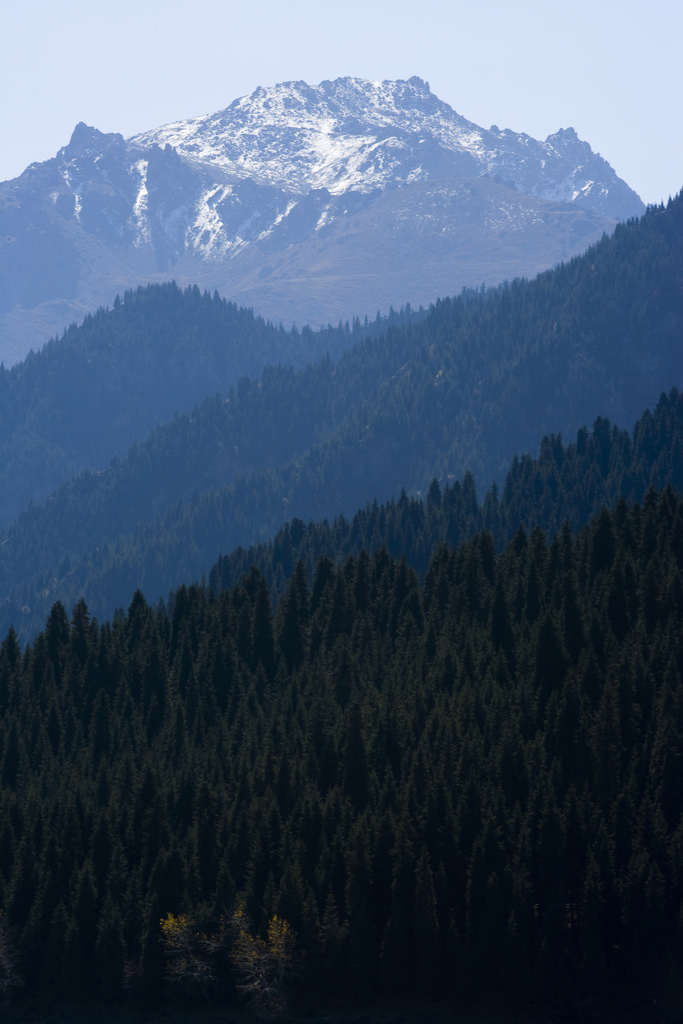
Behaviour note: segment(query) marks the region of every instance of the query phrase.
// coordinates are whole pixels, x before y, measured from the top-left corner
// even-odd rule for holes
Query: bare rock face
[[[410,301],[414,306],[470,286],[533,274],[583,250],[618,221],[643,213],[642,201],[570,127],[541,141],[493,126],[489,131],[470,123],[434,95],[421,79],[376,83],[346,78],[313,86],[295,81],[256,91],[214,114],[168,125],[127,140],[80,124],[54,159],[32,165],[18,178],[0,185],[0,356],[9,366],[60,329],[132,285],[170,278],[211,288],[272,318],[316,325]]]

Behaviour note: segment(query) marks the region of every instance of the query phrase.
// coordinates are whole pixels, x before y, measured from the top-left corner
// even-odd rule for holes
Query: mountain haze
[[[64,479],[85,468],[98,472],[107,466],[111,458],[126,455],[129,445],[178,413],[187,413],[208,394],[227,393],[244,377],[260,375],[267,365],[286,363],[291,373],[326,355],[336,358],[356,340],[380,334],[390,324],[419,320],[425,312],[405,310],[364,324],[360,322],[314,332],[308,329],[287,331],[206,292],[202,295],[196,285],[181,291],[173,282],[126,292],[110,311],[102,308],[76,326],[8,370],[0,367],[0,527],[15,516],[32,501],[44,500]],[[315,400],[308,413],[314,416]]]
[[[378,337],[357,343],[335,363],[326,359],[301,371],[271,366],[258,382],[244,377],[234,392],[207,400],[189,415],[162,426],[101,475],[87,472],[67,482],[45,503],[25,510],[0,538],[0,590],[5,627],[21,618],[22,635],[37,627],[58,595],[71,605],[83,592],[93,613],[105,617],[138,586],[155,599],[181,582],[206,573],[220,551],[268,540],[286,520],[351,515],[368,501],[395,498],[403,488],[424,494],[433,479],[455,482],[471,470],[480,485],[503,480],[515,453],[534,450],[544,434],[569,437],[601,415],[629,429],[640,413],[673,387],[683,389],[682,195],[666,207],[654,208],[562,267],[489,294],[466,295],[437,303],[423,320],[390,327]],[[177,307],[178,296],[157,286],[130,295],[130,323],[169,295]],[[680,430],[653,480],[659,486],[680,477]],[[110,339],[122,315],[120,309],[103,315],[89,327]],[[222,303],[207,296],[197,306],[220,310]]]
[[[406,303],[426,303],[462,288],[535,273],[581,251],[620,221],[644,212],[640,199],[572,129],[561,130],[542,142],[508,130],[478,128],[432,94],[423,80],[375,83],[347,78],[312,86],[295,81],[257,91],[215,114],[169,125],[128,139],[78,124],[70,141],[52,160],[30,166],[20,177],[0,185],[0,356],[8,365],[76,318],[112,301],[116,293],[145,281],[169,279],[209,287],[276,320],[323,323]]]

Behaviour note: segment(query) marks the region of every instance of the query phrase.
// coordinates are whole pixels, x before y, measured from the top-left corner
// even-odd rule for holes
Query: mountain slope
[[[480,483],[503,478],[515,452],[532,450],[544,433],[570,436],[600,415],[629,426],[656,395],[683,384],[683,229],[683,195],[665,208],[651,208],[642,220],[624,225],[584,256],[529,283],[519,282],[495,294],[441,301],[422,322],[391,330],[350,350],[338,361],[299,372],[269,371],[258,388],[246,382],[235,406],[214,399],[195,411],[192,422],[183,419],[162,429],[102,477],[84,476],[64,486],[47,505],[27,510],[6,532],[0,546],[0,583],[10,607],[27,608],[27,624],[58,594],[86,593],[96,615],[109,614],[137,585],[156,595],[207,570],[219,551],[271,538],[285,519],[310,520],[350,513],[374,498],[383,501],[406,489],[425,492],[434,476],[444,482],[473,471]],[[240,477],[234,447],[252,452],[262,468]],[[163,504],[183,495],[175,488],[210,488],[163,511]],[[287,444],[300,455],[277,466]],[[118,537],[138,516],[139,526],[126,537]],[[306,411],[315,394],[315,417]]]
[[[124,455],[130,444],[179,411],[185,413],[208,394],[226,393],[246,375],[259,375],[265,365],[286,362],[300,368],[329,352],[335,358],[357,338],[381,332],[389,323],[416,320],[423,314],[408,311],[362,326],[357,319],[351,328],[287,332],[208,293],[201,295],[197,287],[181,291],[174,283],[124,293],[124,301],[99,312],[8,371],[0,367],[0,526],[5,524],[32,500],[41,501],[67,477],[85,467],[98,472],[107,466],[111,457]],[[284,458],[289,459],[299,448],[290,448]],[[241,460],[242,472],[254,465]]]
[[[286,83],[238,100],[220,113],[156,129],[129,140],[78,124],[69,143],[52,160],[30,166],[20,177],[0,185],[0,359],[12,363],[51,333],[142,281],[168,279],[214,289],[273,318],[318,324],[410,301],[414,306],[467,287],[535,273],[584,249],[620,220],[642,213],[644,205],[612,169],[568,128],[542,142],[512,132],[477,128],[431,94],[428,85],[415,77],[408,82],[371,83],[348,78],[310,88],[303,83]],[[433,250],[419,273],[413,253]]]
[[[370,554],[384,546],[397,560],[405,555],[410,566],[422,577],[439,543],[457,545],[486,528],[499,549],[512,540],[521,525],[530,533],[538,525],[551,537],[559,533],[565,522],[578,531],[605,507],[615,507],[622,498],[629,503],[642,502],[651,486],[660,491],[669,485],[683,494],[683,396],[674,389],[668,396],[663,393],[653,414],[647,411],[634,426],[633,438],[599,416],[590,432],[582,428],[575,441],[565,446],[557,435],[543,438],[537,459],[527,454],[513,460],[500,493],[494,484],[479,503],[474,479],[468,472],[462,482],[446,483],[443,493],[435,480],[424,497],[410,498],[402,491],[400,498],[378,506],[376,502],[356,512],[351,521],[340,515],[329,521],[305,523],[297,518],[283,526],[269,542],[235,550],[219,558],[208,574],[209,585],[217,594],[238,584],[254,565],[264,576],[275,600],[282,596],[298,560],[303,562],[311,579],[322,553],[338,564],[364,550]]]
[[[56,603],[36,640],[23,651],[12,633],[0,645],[0,871],[4,936],[16,936],[21,960],[5,939],[4,963],[21,967],[31,1002],[60,1000],[66,1011],[113,1016],[116,999],[139,1016],[168,1013],[169,1001],[212,1003],[211,1020],[237,1014],[229,942],[249,953],[250,981],[267,955],[280,967],[298,937],[297,1003],[351,1021],[355,1000],[390,1021],[399,1000],[426,1019],[487,1019],[494,998],[518,1020],[674,1020],[679,1016],[683,819],[683,500],[670,489],[648,494],[643,508],[621,503],[575,536],[567,529],[548,546],[542,531],[519,535],[497,556],[486,533],[459,547],[439,546],[424,580],[383,550],[334,565],[320,558],[310,587],[300,568],[273,615],[267,584],[256,569],[219,597],[198,586],[177,590],[170,611],[151,609],[139,591],[112,623],[97,624],[81,601],[71,617]],[[261,1004],[281,1012],[283,999],[265,965]],[[246,935],[266,933],[271,921],[271,945]]]
[[[459,543],[485,527],[500,545],[512,538],[519,525],[556,532],[565,520],[579,529],[605,505],[614,505],[622,494],[641,501],[649,487],[683,486],[683,397],[676,391],[661,397],[653,416],[647,411],[634,429],[634,439],[599,417],[591,433],[582,429],[574,442],[564,448],[560,437],[545,438],[536,461],[527,455],[513,461],[500,496],[495,485],[478,504],[473,476],[448,481],[437,507],[407,498],[367,507],[348,520],[334,509],[353,514],[352,499],[327,498],[324,469],[319,484],[310,466],[322,460],[319,448],[300,466],[288,466],[279,471],[263,470],[168,508],[164,516],[140,524],[127,536],[113,537],[85,550],[78,537],[79,525],[97,520],[97,481],[86,475],[56,495],[54,508],[30,510],[3,535],[0,586],[12,588],[0,602],[0,635],[14,624],[22,641],[33,637],[56,599],[71,608],[82,596],[97,619],[110,617],[117,606],[126,606],[137,587],[156,600],[184,582],[206,576],[216,590],[233,585],[255,564],[263,572],[276,597],[282,593],[297,557],[311,570],[322,553],[337,559],[386,546],[395,557],[406,554],[415,570],[423,574],[437,542]],[[149,462],[137,452],[127,475],[142,479],[149,470]],[[347,478],[351,496],[361,492],[356,480]],[[209,567],[218,552],[236,550]],[[238,542],[242,538],[253,541],[246,551]],[[284,517],[292,520],[275,534]],[[69,553],[69,539],[77,537]]]
[[[614,223],[588,209],[565,203],[538,200],[490,178],[441,179],[423,181],[365,197],[359,194],[306,196],[269,236],[240,250],[221,266],[221,290],[239,302],[296,321],[308,318],[313,325],[346,316],[349,309],[373,310],[406,301],[426,304],[467,287],[491,286],[514,277],[532,277],[549,266],[579,253],[614,229]],[[295,224],[288,223],[297,213],[301,219]],[[330,215],[321,228],[316,225]]]
[[[579,140],[573,129],[560,131],[543,142],[494,126],[488,131],[468,121],[431,93],[428,84],[415,76],[408,81],[371,82],[347,77],[311,86],[303,82],[286,82],[269,89],[260,88],[217,113],[165,126],[133,137],[128,143],[138,149],[169,145],[192,165],[221,170],[228,181],[251,178],[258,184],[305,194],[323,188],[336,195],[352,190],[367,192],[434,178],[472,178],[481,174],[498,175],[524,193],[552,201],[575,202],[611,218],[621,220],[643,211],[635,194],[587,144]]]

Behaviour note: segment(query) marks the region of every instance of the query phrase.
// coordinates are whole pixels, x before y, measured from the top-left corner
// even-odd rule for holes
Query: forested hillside
[[[139,585],[156,595],[207,570],[220,551],[269,539],[286,520],[347,516],[374,499],[383,502],[406,490],[425,493],[433,477],[444,483],[472,471],[481,486],[502,478],[515,453],[534,450],[543,434],[568,437],[600,415],[628,427],[661,391],[683,382],[683,194],[665,207],[651,208],[641,220],[627,222],[584,255],[530,282],[517,282],[486,295],[469,294],[439,302],[421,322],[367,325],[381,335],[356,344],[335,363],[328,359],[302,370],[269,367],[259,381],[244,379],[226,401],[214,399],[156,431],[101,474],[86,473],[68,483],[41,508],[28,508],[0,540],[1,590],[7,608],[27,609],[21,635],[39,625],[57,595],[72,603],[79,588],[99,615],[107,615]],[[182,394],[186,400],[201,387],[214,393],[239,345],[225,343],[228,322],[244,326],[254,352],[304,361],[320,344],[337,351],[365,333],[366,326],[287,334],[218,299],[169,287],[132,293],[114,311],[103,313],[0,380],[6,434],[6,494],[23,485],[25,467],[38,465],[68,438],[87,452],[106,451],[112,430],[122,438],[144,416],[162,416],[161,405]],[[407,309],[402,319],[420,319]]]
[[[273,617],[267,583],[257,569],[218,596],[198,586],[177,590],[167,614],[152,611],[139,592],[115,623],[96,624],[81,601],[70,618],[57,603],[40,635],[23,655],[12,630],[0,647],[0,898],[30,992],[115,999],[139,985],[149,1009],[174,988],[164,973],[173,953],[171,914],[199,933],[220,934],[220,916],[239,911],[262,936],[274,914],[296,929],[302,951],[298,991],[309,998],[449,995],[461,1001],[499,990],[509,1003],[582,1012],[603,1002],[610,1012],[652,1006],[681,965],[683,745],[683,501],[670,487],[631,507],[623,500],[577,534],[565,527],[549,544],[541,530],[518,530],[499,556],[488,531],[455,548],[439,545],[423,580],[385,550],[349,558],[337,568],[323,555],[310,582],[300,562]],[[209,953],[217,981],[206,991],[217,1002],[236,998],[226,942]]]
[[[108,466],[111,455],[123,456],[132,442],[142,439],[154,427],[169,420],[176,411],[185,412],[216,391],[227,393],[244,376],[260,375],[265,366],[283,363],[300,368],[329,354],[335,359],[356,340],[381,333],[391,324],[418,320],[425,314],[408,309],[361,325],[360,321],[319,330],[284,330],[214,295],[202,294],[197,287],[182,290],[171,283],[129,291],[109,310],[102,309],[45,346],[8,371],[0,366],[0,525],[4,525],[32,500],[42,500],[68,477],[86,467],[97,472]]]
[[[385,545],[396,558],[405,553],[412,567],[422,575],[438,542],[458,543],[486,527],[499,547],[512,537],[520,523],[555,533],[566,520],[579,529],[605,505],[614,505],[622,494],[629,501],[641,501],[649,485],[683,487],[683,396],[675,388],[637,422],[632,436],[599,417],[590,433],[582,428],[573,442],[565,446],[559,436],[544,437],[537,460],[528,455],[513,461],[500,494],[495,484],[479,503],[473,476],[446,482],[442,495],[438,481],[426,495],[365,507],[349,521],[342,515],[335,516],[331,526],[324,517],[330,504],[313,505],[317,482],[310,470],[297,481],[296,502],[283,501],[273,469],[175,505],[161,517],[110,543],[96,544],[97,531],[107,534],[108,515],[119,514],[118,522],[135,522],[136,499],[177,484],[221,455],[224,434],[217,427],[229,420],[232,404],[253,403],[254,423],[261,423],[266,434],[272,429],[267,415],[278,407],[268,389],[269,375],[264,375],[263,389],[247,388],[227,403],[214,399],[205,404],[194,419],[178,418],[170,429],[160,430],[139,451],[101,477],[87,474],[61,489],[48,504],[30,509],[6,532],[0,547],[0,586],[9,596],[0,605],[0,631],[14,625],[22,641],[36,636],[55,599],[71,608],[83,594],[92,612],[100,619],[110,617],[117,606],[126,606],[133,591],[139,586],[155,601],[182,582],[199,579],[208,572],[221,549],[227,552],[210,572],[214,587],[231,586],[254,564],[264,573],[277,599],[299,557],[311,572],[321,552],[336,560]],[[275,535],[278,519],[292,518],[273,538],[244,549],[238,541],[263,535],[258,522],[264,519],[263,496],[275,493],[274,508],[266,508]],[[317,373],[310,371],[310,405],[335,393],[329,385],[330,364]],[[282,399],[289,408],[290,437],[281,436],[282,444],[293,443],[298,424],[308,422],[307,405],[290,406],[284,389]],[[300,517],[308,508],[321,519],[305,524]],[[272,378],[279,385],[288,375],[280,370]],[[93,544],[79,556],[78,540]],[[161,466],[169,472],[165,480],[154,474]]]
[[[683,194],[556,271],[497,291],[438,302],[423,321],[381,327],[340,356],[299,367],[276,365],[212,398],[156,429],[103,472],[76,475],[42,505],[30,505],[0,538],[0,988],[24,987],[36,998],[131,1000],[151,1011],[168,996],[236,1003],[251,953],[297,933],[299,971],[289,995],[295,1000],[446,997],[457,1006],[495,992],[509,1005],[582,1015],[659,1005],[683,968],[683,398]],[[191,370],[185,343],[196,328],[197,381],[228,359],[218,325],[231,318],[262,348],[287,335],[218,299],[170,288],[138,291],[0,380],[8,452],[44,451],[49,437],[101,445],[117,400],[129,427],[142,391],[124,397],[126,374],[144,366],[152,394],[169,396]],[[116,340],[120,369],[89,438],[75,439],[107,377],[106,337]],[[346,347],[366,329],[291,333],[302,354],[324,337]],[[177,352],[149,312],[158,306],[171,330],[173,302],[179,310]],[[82,368],[73,415],[67,408],[67,365]]]
[[[393,373],[395,333],[384,320],[373,323],[373,331],[383,330],[378,344],[355,346],[336,364],[327,356],[299,371],[289,365],[267,366],[258,380],[243,376],[224,398],[215,392],[192,410],[158,427],[141,442],[133,441],[124,459],[112,456],[107,471],[86,470],[64,483],[44,505],[27,510],[19,521],[35,523],[41,536],[51,535],[62,550],[78,557],[83,549],[132,530],[139,522],[149,520],[180,499],[243,476],[260,467],[276,468],[305,452],[318,437],[334,432],[356,407],[365,405],[374,397],[378,386]],[[323,333],[347,340],[368,329],[355,320],[352,331],[343,327]],[[292,338],[314,336],[306,328]]]
[[[560,437],[543,438],[537,460],[528,455],[515,459],[507,475],[502,495],[494,484],[479,504],[474,478],[468,473],[461,482],[446,483],[444,492],[435,478],[424,499],[409,497],[403,491],[399,499],[378,507],[376,502],[357,512],[349,522],[342,514],[332,521],[305,523],[297,518],[284,526],[270,542],[238,549],[219,558],[207,579],[215,593],[235,585],[254,565],[259,569],[276,599],[282,596],[296,563],[301,559],[310,575],[322,554],[338,564],[364,550],[371,553],[383,547],[397,560],[404,556],[421,580],[439,543],[459,544],[486,528],[499,551],[514,536],[520,525],[529,531],[538,525],[552,537],[567,523],[578,530],[605,506],[615,506],[622,497],[629,502],[641,501],[650,487],[662,488],[669,483],[683,492],[683,396],[674,389],[668,396],[662,395],[653,416],[648,410],[635,425],[633,437],[599,417],[592,431],[580,430],[576,442],[564,446]]]

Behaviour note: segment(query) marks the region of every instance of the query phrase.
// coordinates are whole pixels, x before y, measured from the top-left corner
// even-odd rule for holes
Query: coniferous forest
[[[484,491],[494,479],[501,488],[513,456],[535,451],[543,435],[572,441],[581,428],[606,419],[628,430],[661,393],[683,387],[683,293],[683,195],[625,224],[580,257],[529,282],[519,281],[486,294],[467,294],[438,302],[423,319],[408,310],[364,342],[359,319],[350,330],[280,332],[217,298],[167,287],[139,290],[114,309],[91,319],[0,379],[0,469],[7,491],[39,474],[46,443],[76,461],[93,444],[101,454],[115,448],[108,470],[95,463],[65,483],[42,504],[29,504],[0,534],[0,630],[14,623],[22,640],[35,636],[56,599],[71,607],[82,593],[99,618],[108,617],[140,587],[153,602],[170,589],[206,573],[221,550],[268,541],[287,520],[351,516],[368,501],[396,498],[402,490],[425,493],[432,479],[461,481],[469,470]],[[279,354],[291,343],[293,360],[326,345],[334,351],[352,344],[335,363],[327,357],[302,369],[276,365],[179,416],[132,444],[125,459],[116,454],[115,439],[165,409],[169,416],[184,387],[188,397],[209,380],[226,386],[239,351],[242,363],[262,357],[271,341]],[[67,367],[76,362],[81,375],[62,372],[60,352]],[[550,505],[541,523],[558,517]]]
[[[100,471],[155,427],[171,419],[176,412],[185,413],[218,389],[226,393],[246,375],[252,378],[269,366],[271,378],[282,361],[288,365],[283,387],[291,386],[292,367],[304,368],[327,353],[334,358],[359,339],[383,334],[391,326],[420,320],[425,313],[408,308],[362,324],[358,318],[313,332],[310,328],[285,330],[218,296],[200,292],[197,286],[183,290],[171,282],[124,292],[123,301],[117,296],[112,308],[87,315],[80,327],[75,324],[11,369],[0,366],[0,522],[4,525],[32,500],[42,500],[65,479],[84,468]]]
[[[519,529],[499,554],[487,530],[457,547],[437,545],[422,584],[410,566],[383,548],[335,563],[322,555],[311,578],[299,561],[274,613],[265,578],[255,567],[229,590],[182,586],[166,609],[150,607],[137,591],[126,614],[99,626],[81,601],[70,616],[56,603],[41,634],[22,652],[11,630],[0,649],[2,733],[0,865],[3,903],[27,985],[64,996],[118,998],[137,986],[153,1004],[169,983],[161,922],[188,918],[206,932],[238,906],[258,933],[275,917],[288,921],[304,951],[296,984],[310,993],[470,999],[495,990],[523,1003],[532,991],[552,1004],[576,1007],[597,999],[652,1000],[681,965],[683,896],[683,649],[683,500],[669,487],[629,506],[623,499],[576,534],[566,525],[549,544],[542,530]],[[229,961],[214,983],[214,999],[235,998]]]
[[[310,1013],[336,1005],[438,1005],[456,1013],[491,1004],[568,1020],[649,1019],[681,1018],[683,1010],[683,225],[683,194],[539,279],[440,301],[425,315],[405,308],[393,323],[285,332],[218,298],[170,286],[138,290],[0,377],[0,470],[15,498],[55,453],[62,470],[166,415],[198,362],[191,387],[236,369],[239,336],[250,375],[137,441],[106,470],[85,469],[8,525],[0,549],[0,999],[31,999],[28,1012],[96,1004],[156,1013],[170,1004]],[[79,400],[65,411],[64,396],[73,368],[81,372]],[[289,349],[297,366],[261,366]],[[605,406],[589,428],[581,420],[602,396]],[[644,391],[666,379],[645,408]]]

